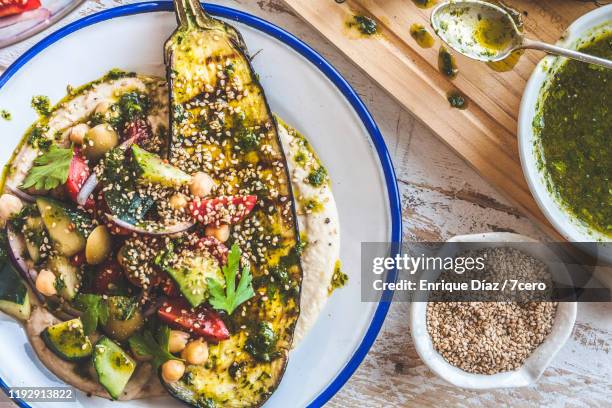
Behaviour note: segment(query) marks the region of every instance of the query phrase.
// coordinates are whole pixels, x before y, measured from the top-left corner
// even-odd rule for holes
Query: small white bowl
[[[411,335],[417,352],[422,361],[439,377],[458,387],[474,389],[506,388],[527,386],[535,382],[539,378],[570,336],[576,319],[577,307],[576,302],[559,302],[554,322],[551,332],[542,344],[535,349],[519,369],[491,375],[475,374],[464,371],[450,364],[435,350],[427,329],[426,314],[428,302],[423,301],[411,303],[410,318]],[[479,242],[486,248],[487,243],[538,242],[528,237],[510,233],[495,233],[490,233],[456,236],[447,242]],[[520,250],[526,251],[525,247],[521,245]],[[538,256],[534,252],[533,256]]]
[[[552,56],[547,56],[537,65],[528,82],[523,95],[520,108],[518,123],[518,136],[520,157],[523,170],[530,189],[539,207],[556,230],[569,241],[578,243],[595,241],[602,242],[610,241],[610,238],[599,232],[595,231],[571,214],[546,186],[548,176],[538,166],[541,149],[540,139],[534,134],[532,125],[538,109],[538,102],[542,88],[546,86],[551,74],[564,59]],[[612,30],[612,5],[608,5],[596,9],[584,15],[571,24],[557,45],[571,48],[575,48],[594,34]],[[608,249],[600,250],[598,255],[594,246],[587,248],[582,246],[593,255],[610,263],[612,262],[612,250]]]

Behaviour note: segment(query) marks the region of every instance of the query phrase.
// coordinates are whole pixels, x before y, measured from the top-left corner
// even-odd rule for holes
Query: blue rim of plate
[[[213,15],[248,25],[286,44],[316,66],[341,92],[357,113],[368,132],[379,157],[385,178],[390,206],[391,226],[391,243],[400,244],[402,236],[402,226],[400,198],[394,170],[391,159],[382,135],[369,111],[351,86],[333,66],[313,49],[295,36],[275,25],[253,15],[235,9],[206,3],[206,10]],[[0,77],[0,89],[24,65],[39,53],[62,38],[82,28],[114,18],[150,12],[173,11],[173,3],[169,1],[152,1],[132,4],[109,9],[87,16],[63,27],[46,37],[27,51],[10,66]],[[389,309],[393,293],[388,291],[381,296],[389,301],[380,301],[367,331],[360,344],[348,362],[325,389],[309,403],[309,407],[320,407],[335,395],[354,373],[365,357],[377,337]],[[0,387],[8,396],[10,386],[0,377]],[[31,408],[31,406],[21,399],[13,399],[21,408]],[[388,283],[396,280],[396,271],[392,270],[387,277]],[[396,252],[399,245],[393,245],[393,252]]]

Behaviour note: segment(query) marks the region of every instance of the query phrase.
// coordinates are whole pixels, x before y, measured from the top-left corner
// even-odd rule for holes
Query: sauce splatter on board
[[[517,50],[512,52],[509,56],[500,61],[492,62],[488,62],[486,63],[488,67],[497,72],[504,72],[511,71],[519,63],[520,59],[524,53],[524,50]]]
[[[438,57],[438,67],[440,72],[446,76],[452,79],[456,77],[458,73],[458,69],[455,58],[445,46],[441,46],[439,50]]]
[[[378,25],[376,21],[372,18],[364,15],[359,14],[355,14],[350,17],[346,23],[347,28],[352,31],[356,31],[362,37],[369,37],[374,35],[378,33]]]
[[[410,34],[420,47],[425,48],[430,48],[434,45],[435,41],[433,37],[422,24],[415,23],[410,26]]]
[[[436,3],[438,1],[434,0],[412,0],[415,5],[420,8],[425,9],[433,7]]]
[[[468,98],[463,94],[460,91],[454,90],[447,93],[447,99],[451,107],[458,109],[463,110],[467,109],[468,105]]]

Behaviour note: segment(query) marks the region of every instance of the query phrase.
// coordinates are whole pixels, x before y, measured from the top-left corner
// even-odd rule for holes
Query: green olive
[[[99,124],[88,131],[84,139],[83,150],[88,159],[93,160],[97,160],[104,156],[104,154],[113,148],[118,145],[118,136],[114,129],[108,124]]]
[[[87,264],[96,265],[104,261],[111,251],[112,243],[112,239],[110,234],[105,226],[99,224],[92,232],[87,239],[85,250]]]

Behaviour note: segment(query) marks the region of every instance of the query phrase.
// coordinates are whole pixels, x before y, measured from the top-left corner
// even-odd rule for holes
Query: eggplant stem
[[[199,1],[200,0],[174,0],[174,3],[176,11],[177,19],[179,26],[186,28],[191,28],[198,27],[204,29],[212,28],[214,22],[212,18],[205,10]]]

